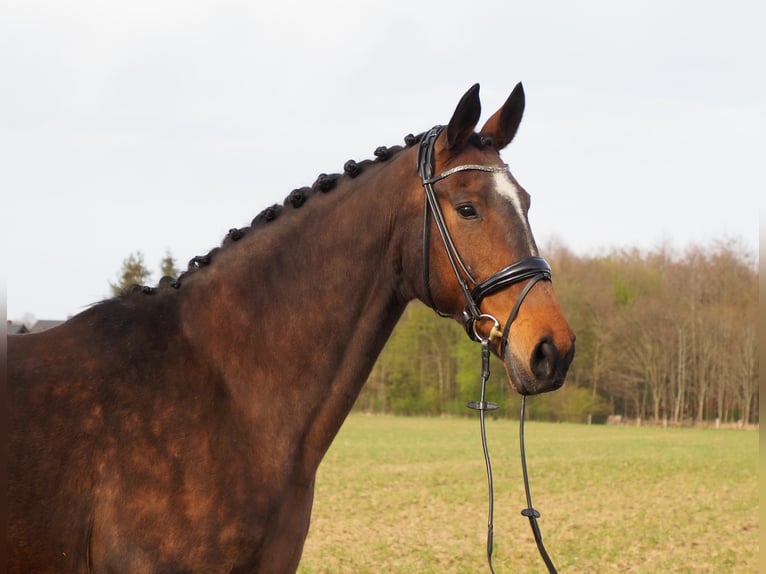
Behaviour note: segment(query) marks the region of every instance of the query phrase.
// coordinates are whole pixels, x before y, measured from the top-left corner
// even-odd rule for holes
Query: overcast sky
[[[320,172],[340,171],[345,160],[369,158],[376,146],[400,144],[404,135],[447,122],[460,96],[479,81],[485,118],[501,105],[517,81],[524,83],[528,103],[520,131],[503,156],[533,199],[531,222],[539,244],[555,238],[578,253],[589,254],[624,247],[652,248],[664,242],[677,247],[735,237],[757,250],[759,213],[765,189],[762,105],[765,8],[763,1],[595,1],[431,0],[342,1],[136,0],[6,0],[0,10],[0,108],[4,265],[8,318],[64,319],[106,296],[126,256],[140,250],[153,271],[168,250],[181,264],[219,244],[228,228],[245,225],[263,208],[281,201],[294,188],[311,184]]]

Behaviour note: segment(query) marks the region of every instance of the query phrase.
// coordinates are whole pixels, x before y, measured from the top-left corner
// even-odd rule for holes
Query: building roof
[[[7,333],[10,334],[36,333],[50,329],[65,322],[61,320],[36,320],[33,324],[29,325],[23,322],[8,320],[7,323]]]

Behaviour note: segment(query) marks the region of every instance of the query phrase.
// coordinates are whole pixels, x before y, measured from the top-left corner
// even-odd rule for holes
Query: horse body
[[[381,161],[367,162],[361,175],[350,172],[339,178],[333,190],[313,199],[299,193],[274,222],[257,222],[245,235],[233,234],[204,268],[184,276],[181,284],[103,301],[49,332],[8,338],[8,361],[10,408],[10,572],[291,572],[296,570],[309,524],[316,470],[407,303],[414,298],[435,303],[439,310],[458,318],[461,312],[460,295],[445,257],[434,246],[424,285],[422,234],[423,202],[414,149],[409,148]],[[539,392],[560,386],[573,352],[573,338],[547,283],[533,290],[503,356],[519,392]],[[470,217],[458,239],[483,246],[467,264],[481,276],[496,267],[497,253],[517,259],[536,249],[530,236],[504,231],[494,245],[481,238],[481,225],[503,226],[504,217],[518,217],[519,207],[486,190],[490,175],[457,174],[442,201],[452,229],[463,229],[463,217],[452,206],[471,204],[483,210],[482,222]],[[438,160],[447,167],[458,162],[497,162],[497,150],[468,144],[478,101],[477,95],[460,104],[438,151]],[[520,290],[515,286],[487,298],[484,307],[506,313]]]
[[[178,292],[160,292],[147,297],[110,300],[79,315],[57,329],[39,335],[9,339],[14,441],[11,504],[21,504],[36,496],[51,501],[36,507],[40,514],[25,532],[10,531],[45,564],[52,560],[64,566],[87,556],[96,570],[155,571],[153,564],[165,564],[168,571],[236,571],[281,572],[296,568],[308,526],[315,471],[407,301],[395,292],[395,260],[386,264],[387,235],[358,227],[351,217],[346,225],[327,222],[338,201],[353,214],[360,200],[376,191],[373,186],[351,198],[341,188],[312,207],[283,214],[286,220],[243,238],[234,249],[223,251],[204,273],[193,274]],[[47,547],[38,539],[40,523],[60,526]],[[323,245],[311,228],[331,224],[334,232]],[[275,258],[274,244],[290,245],[291,258]],[[322,260],[322,267],[305,278],[306,260]],[[375,273],[359,273],[361,262],[377,262]],[[360,297],[340,297],[350,286]],[[41,478],[38,485],[24,481],[30,475]],[[76,523],[56,519],[59,515],[75,517]],[[355,258],[343,256],[354,245]],[[285,322],[297,313],[300,322]]]

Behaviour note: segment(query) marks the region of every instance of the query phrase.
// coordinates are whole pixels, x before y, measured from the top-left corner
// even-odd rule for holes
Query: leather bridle
[[[418,157],[418,169],[424,189],[423,262],[423,273],[426,289],[427,303],[440,315],[447,315],[438,309],[433,299],[430,284],[430,219],[433,218],[445,249],[449,261],[466,303],[463,312],[463,324],[470,338],[480,343],[486,338],[477,331],[477,323],[487,320],[493,323],[493,331],[501,326],[495,317],[481,313],[480,305],[484,297],[522,281],[529,280],[522,291],[503,328],[500,346],[500,356],[504,351],[511,324],[518,313],[520,305],[535,283],[544,279],[551,280],[551,269],[547,262],[539,256],[528,256],[498,271],[486,279],[480,282],[474,278],[460,256],[450,234],[434,190],[433,184],[459,172],[468,171],[480,171],[492,173],[508,173],[508,166],[464,164],[435,175],[435,142],[445,126],[437,125],[423,135],[420,141]],[[474,287],[469,288],[469,281]]]

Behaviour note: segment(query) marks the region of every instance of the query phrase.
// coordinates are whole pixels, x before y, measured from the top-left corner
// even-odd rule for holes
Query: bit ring
[[[498,320],[494,316],[487,314],[480,314],[473,322],[473,333],[477,341],[481,343],[489,342],[498,337],[502,337],[502,331]],[[483,336],[478,332],[477,327],[478,323],[484,320],[492,321],[493,324],[488,336]]]

